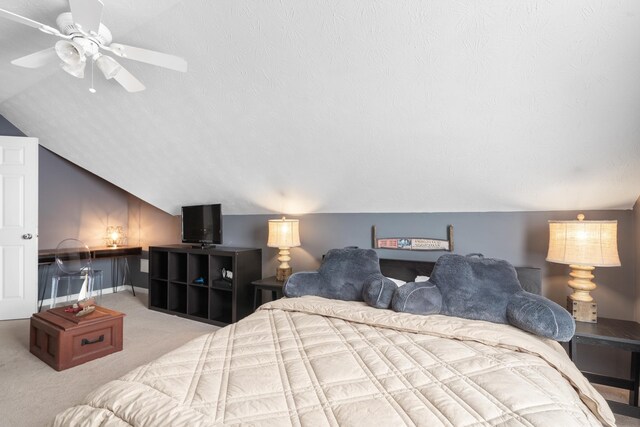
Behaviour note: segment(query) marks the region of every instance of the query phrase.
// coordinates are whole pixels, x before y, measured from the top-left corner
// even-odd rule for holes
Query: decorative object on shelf
[[[280,264],[276,271],[276,277],[278,281],[286,281],[292,273],[292,269],[288,263],[291,260],[289,248],[300,246],[299,227],[299,220],[295,219],[287,219],[283,217],[280,219],[268,220],[269,230],[267,246],[272,247],[279,248],[279,253],[278,260]]]
[[[424,251],[444,251],[453,252],[454,245],[453,242],[453,226],[449,225],[447,228],[447,239],[422,238],[412,237],[396,237],[378,238],[376,232],[376,226],[372,225],[372,247],[375,249],[413,250]]]
[[[595,277],[592,273],[595,267],[612,267],[621,265],[617,248],[617,220],[596,221],[586,220],[584,214],[579,214],[577,220],[563,221],[549,221],[549,247],[546,261],[570,265],[572,270],[570,274],[572,279],[568,281],[569,287],[573,289],[573,293],[567,297],[567,308],[577,321],[595,323],[597,322],[597,305],[590,293],[597,285],[591,281]]]
[[[229,282],[232,282],[233,278],[233,272],[230,270],[223,268],[221,270],[221,275],[223,280],[225,280]]]
[[[120,245],[123,245],[126,239],[126,235],[122,226],[108,226],[106,230],[106,238],[105,236],[106,245],[111,247],[116,248]]]

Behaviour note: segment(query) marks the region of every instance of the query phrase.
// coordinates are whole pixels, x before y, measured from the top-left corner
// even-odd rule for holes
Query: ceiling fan
[[[106,51],[120,57],[142,62],[182,72],[187,72],[187,61],[176,56],[112,42],[112,34],[101,21],[103,6],[103,0],[69,0],[70,12],[61,13],[56,19],[57,29],[0,8],[0,17],[8,19],[37,29],[45,33],[62,38],[53,47],[13,60],[12,64],[28,68],[38,68],[46,65],[57,58],[62,60],[62,69],[76,78],[83,78],[88,58],[103,74],[106,79],[114,79],[129,92],[137,92],[145,89],[144,85],[113,58],[100,52]],[[90,91],[96,93],[92,83]]]

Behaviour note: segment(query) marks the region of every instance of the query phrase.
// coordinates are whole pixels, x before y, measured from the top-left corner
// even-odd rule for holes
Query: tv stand
[[[240,320],[253,312],[253,289],[252,282],[262,277],[262,262],[261,249],[254,248],[210,247],[192,247],[188,245],[151,246],[149,250],[150,262],[148,307],[154,310],[216,325],[223,326]],[[223,270],[233,273],[231,279],[225,279],[222,274]]]

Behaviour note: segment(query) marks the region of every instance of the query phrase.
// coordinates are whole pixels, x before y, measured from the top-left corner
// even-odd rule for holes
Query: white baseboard
[[[102,295],[112,294],[113,293],[125,291],[131,291],[131,285],[120,285],[115,288],[111,286],[103,288]],[[79,294],[72,294],[68,296],[61,296],[57,298],[57,303],[66,302],[70,304],[78,300]],[[136,286],[134,286],[135,293],[140,293],[147,294],[149,289]],[[51,305],[51,298],[46,298],[42,303],[42,307],[49,306]],[[38,305],[40,305],[40,301],[38,301]],[[97,302],[100,304],[100,301]]]

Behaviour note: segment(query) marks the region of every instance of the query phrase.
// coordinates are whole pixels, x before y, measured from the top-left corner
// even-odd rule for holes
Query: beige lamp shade
[[[282,219],[270,220],[268,222],[269,229],[267,247],[283,248],[288,248],[301,246],[299,234],[299,220],[295,219],[287,219],[283,217]]]
[[[613,220],[602,221],[580,220],[570,221],[549,221],[549,230],[550,234],[548,254],[546,260],[551,262],[564,264],[601,267],[621,266],[617,248],[617,221]]]

